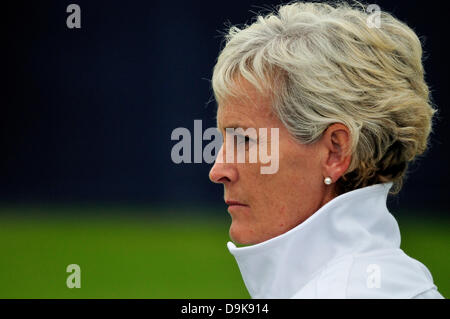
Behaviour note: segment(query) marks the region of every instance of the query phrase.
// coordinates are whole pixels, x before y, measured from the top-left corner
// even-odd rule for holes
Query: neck
[[[370,186],[345,193],[330,200],[306,220],[294,228],[283,234],[261,243],[250,246],[237,248],[233,243],[229,242],[227,246],[236,259],[249,292],[253,298],[289,298],[309,281],[318,272],[328,263],[335,259],[350,253],[362,253],[375,249],[382,249],[400,246],[400,235],[397,223],[386,207],[386,199],[392,183],[384,183]]]

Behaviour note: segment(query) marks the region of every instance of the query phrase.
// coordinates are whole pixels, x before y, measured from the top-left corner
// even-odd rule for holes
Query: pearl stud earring
[[[332,183],[332,179],[330,177],[326,177],[324,180],[324,182],[326,185],[330,185]]]

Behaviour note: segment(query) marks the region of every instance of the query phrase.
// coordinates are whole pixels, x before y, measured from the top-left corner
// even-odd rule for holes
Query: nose
[[[224,184],[236,181],[238,177],[238,173],[236,168],[233,163],[226,163],[225,159],[227,154],[225,154],[223,144],[218,153],[214,164],[209,173],[210,180],[214,183],[220,183]]]

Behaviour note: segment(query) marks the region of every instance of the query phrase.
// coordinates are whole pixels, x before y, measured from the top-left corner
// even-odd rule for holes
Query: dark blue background
[[[202,119],[204,129],[215,125],[215,106],[209,80],[223,40],[221,34],[227,24],[242,24],[252,18],[254,11],[281,2],[235,0],[231,1],[50,1],[11,2],[3,4],[2,25],[2,75],[0,187],[0,201],[16,203],[43,202],[199,203],[221,204],[222,188],[209,182],[208,175],[210,164],[174,164],[169,156],[174,143],[169,137],[173,129],[180,126],[193,129],[194,119]],[[403,190],[392,205],[405,209],[427,208],[428,212],[448,210],[449,206],[449,161],[447,156],[449,147],[448,114],[449,67],[447,46],[448,38],[448,13],[435,1],[376,1],[379,5],[410,25],[425,41],[427,81],[431,86],[434,101],[440,110],[440,117],[431,140],[432,147],[418,165],[413,166]],[[81,29],[67,29],[66,24],[66,6],[74,2],[81,6]]]

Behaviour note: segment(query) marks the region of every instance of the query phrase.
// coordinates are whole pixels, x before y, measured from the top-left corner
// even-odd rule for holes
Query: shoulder
[[[346,298],[369,298],[410,299],[435,287],[432,276],[427,267],[420,262],[408,256],[400,249],[390,249],[377,251],[369,253],[353,255],[353,265],[349,269],[348,281],[346,289]]]
[[[411,299],[444,299],[444,297],[438,292],[436,287],[434,287],[430,289],[415,296]]]
[[[405,254],[401,249],[391,249],[393,250],[380,251],[368,254],[363,254],[355,256],[353,264],[349,274],[349,280],[347,290],[347,298],[385,298],[408,299],[413,297],[435,287],[432,276],[426,266]]]
[[[339,258],[326,265],[319,274],[297,293],[293,298],[343,298],[358,299],[362,298],[373,299],[408,299],[436,289],[430,272],[422,263],[408,256],[401,249],[378,250],[371,253],[347,255]]]

